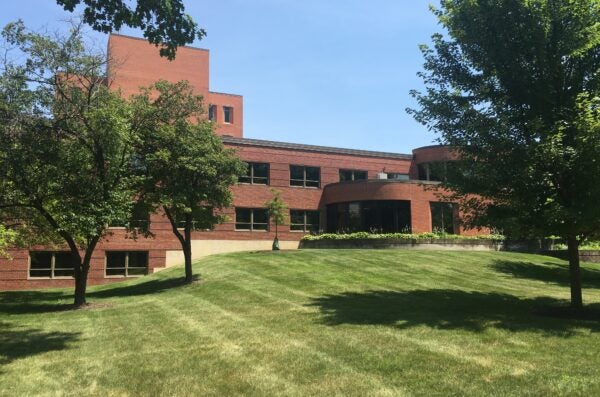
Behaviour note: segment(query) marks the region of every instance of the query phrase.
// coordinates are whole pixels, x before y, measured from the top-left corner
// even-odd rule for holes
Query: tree
[[[268,212],[269,219],[275,224],[275,237],[273,243],[272,250],[279,250],[278,229],[278,225],[284,225],[286,221],[286,213],[287,207],[282,198],[281,197],[281,192],[275,189],[270,189],[273,196],[271,200],[265,202],[265,207],[267,208]]]
[[[18,220],[17,225],[27,223],[27,228],[40,236],[36,241],[58,240],[67,246],[71,254],[75,283],[74,303],[77,308],[86,304],[87,277],[92,255],[98,242],[107,232],[108,225],[127,219],[131,210],[135,184],[131,171],[132,146],[134,134],[131,125],[131,112],[128,103],[106,87],[104,72],[107,60],[103,55],[88,52],[83,45],[80,26],[74,26],[69,36],[56,38],[28,31],[20,21],[6,26],[2,32],[5,42],[19,51],[13,58],[6,58],[0,77],[0,219],[6,222]]]
[[[568,243],[572,308],[582,308],[581,276],[578,251],[580,242],[598,235],[600,228],[600,207],[597,203],[600,196],[600,50],[600,2],[596,0],[485,0],[475,1],[441,0],[441,8],[433,10],[448,35],[432,35],[433,47],[422,46],[425,72],[420,73],[427,87],[426,93],[413,92],[420,106],[419,110],[409,110],[416,119],[440,134],[439,141],[454,147],[461,158],[449,171],[443,186],[456,192],[463,211],[468,213],[467,222],[473,226],[495,226],[516,237],[562,236]]]
[[[191,247],[192,231],[210,229],[227,218],[219,212],[232,203],[232,195],[230,188],[245,171],[244,163],[236,157],[233,151],[225,148],[219,137],[215,135],[213,123],[200,117],[202,113],[202,97],[194,94],[188,83],[183,81],[175,84],[164,81],[159,81],[132,99],[135,117],[141,135],[136,146],[136,159],[140,173],[144,178],[140,199],[149,204],[153,208],[162,210],[170,222],[173,232],[181,244],[185,260],[185,282],[193,282]]]
[[[0,223],[0,258],[8,256],[7,249],[15,242],[16,238],[16,232],[13,230],[8,228],[4,225]]]
[[[185,9],[182,0],[157,1],[153,0],[137,0],[134,8],[122,0],[56,0],[58,5],[62,6],[66,11],[73,12],[77,6],[83,2],[84,6],[83,13],[83,21],[97,31],[107,33],[118,30],[124,25],[134,28],[142,29],[144,36],[151,43],[160,47],[160,55],[165,56],[170,60],[175,58],[177,47],[183,45],[191,43],[197,38],[202,39],[206,34],[205,30],[199,27],[190,16],[184,13]]]

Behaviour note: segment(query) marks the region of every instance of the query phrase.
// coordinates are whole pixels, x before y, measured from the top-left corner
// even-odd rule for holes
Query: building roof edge
[[[413,160],[413,154],[407,154],[384,152],[355,149],[340,148],[325,146],[312,145],[284,142],[264,140],[244,138],[239,138],[226,135],[221,136],[223,142],[234,145],[264,147],[294,150],[299,150],[313,152],[350,155],[355,156],[382,158],[389,158],[407,160]]]

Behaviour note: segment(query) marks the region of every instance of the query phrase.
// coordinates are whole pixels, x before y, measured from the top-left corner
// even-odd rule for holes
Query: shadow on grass
[[[0,372],[3,365],[8,364],[16,360],[47,352],[67,349],[71,343],[79,340],[81,334],[68,332],[47,332],[37,329],[26,329],[19,327],[15,327],[8,323],[0,322]]]
[[[359,325],[383,325],[403,329],[425,325],[433,328],[447,330],[460,329],[475,332],[481,332],[488,328],[497,328],[515,332],[522,331],[531,331],[563,336],[568,336],[576,332],[576,328],[585,328],[595,332],[600,331],[600,306],[588,307],[583,320],[563,318],[558,318],[550,315],[547,309],[564,307],[566,302],[549,298],[523,299],[507,294],[472,292],[458,290],[434,289],[397,292],[385,290],[379,291],[351,292],[314,298],[310,306],[317,306],[323,315],[323,322],[328,325],[354,324]]]
[[[0,292],[0,313],[9,314],[28,314],[58,312],[74,309],[72,304],[73,298],[72,291],[65,290],[43,291],[36,290],[34,291],[8,291]],[[155,279],[156,278],[145,281],[139,280],[139,282],[120,286],[115,284],[96,287],[86,294],[87,302],[94,303],[94,299],[117,298],[154,294],[182,286],[189,285],[185,283],[183,278],[173,278]],[[198,282],[200,276],[196,275],[193,283]]]
[[[568,265],[563,265],[550,262],[546,262],[543,264],[538,264],[530,262],[525,262],[503,261],[498,260],[492,264],[492,268],[499,272],[512,275],[514,277],[531,279],[567,286],[569,285],[569,272]],[[587,268],[582,268],[582,282],[584,288],[600,288],[600,271]]]
[[[155,279],[144,281],[129,285],[120,286],[116,285],[104,286],[100,289],[87,294],[87,298],[102,298],[121,297],[145,295],[158,293],[175,288],[192,284],[200,280],[200,275],[194,275],[194,281],[190,284],[185,283],[185,279],[182,277],[173,278]]]

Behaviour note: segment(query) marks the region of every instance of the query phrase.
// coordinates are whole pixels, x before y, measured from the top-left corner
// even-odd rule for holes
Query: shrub
[[[348,240],[371,239],[386,239],[409,240],[427,240],[444,239],[467,240],[484,240],[501,241],[506,238],[502,235],[496,234],[472,236],[466,236],[453,234],[437,233],[433,233],[429,232],[416,234],[412,233],[380,233],[357,232],[347,234],[327,233],[316,235],[305,235],[301,240],[308,241],[335,240]]]

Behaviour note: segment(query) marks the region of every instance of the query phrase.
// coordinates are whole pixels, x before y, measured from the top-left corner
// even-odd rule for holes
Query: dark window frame
[[[217,120],[217,105],[211,104],[208,108],[208,120],[214,122],[218,121]]]
[[[258,162],[246,162],[248,165],[249,175],[247,175],[240,177],[239,184],[264,185],[270,185],[270,163]],[[266,165],[267,171],[267,177],[256,177],[255,175],[256,171],[254,167],[258,165]],[[266,183],[262,183],[255,181],[258,180],[265,180],[266,178]],[[242,178],[248,178],[250,181],[242,181]]]
[[[28,279],[74,279],[74,274],[75,264],[70,268],[56,268],[56,254],[66,254],[70,255],[72,253],[69,251],[47,251],[41,250],[37,251],[33,251],[29,251],[28,270]],[[42,268],[32,269],[32,254],[36,254],[37,253],[44,253],[52,255],[51,256],[50,268]],[[35,271],[49,271],[49,276],[32,276],[31,274],[32,270]],[[69,276],[57,276],[56,273],[58,271],[65,271],[70,270],[74,273]]]
[[[448,202],[430,202],[430,208],[431,226],[432,232],[437,233],[455,234],[459,234],[458,220],[457,211],[457,207],[456,203]],[[437,219],[434,218],[434,212],[440,210],[441,210],[441,227],[436,226]],[[445,223],[445,218],[444,220],[446,214],[450,214],[452,219],[448,226]],[[439,207],[439,210],[434,210],[435,205]]]
[[[408,173],[394,172],[389,172],[391,173],[387,173],[387,179],[392,180],[406,181],[410,179]],[[402,177],[397,177],[397,176],[401,176]]]
[[[321,186],[321,168],[317,166],[299,165],[292,164],[289,166],[290,178],[290,186],[292,187],[315,188],[319,189]],[[295,167],[302,168],[303,179],[292,178],[292,168]],[[307,179],[307,169],[311,168],[318,172],[318,180],[311,179]],[[316,183],[316,187],[308,184],[309,183],[313,184]],[[292,182],[298,182],[295,184]],[[301,181],[301,184],[297,183]]]
[[[106,278],[119,278],[138,277],[142,277],[148,274],[149,270],[149,251],[145,250],[106,250],[105,253],[104,276]],[[125,262],[123,267],[109,267],[113,270],[119,269],[123,269],[123,274],[108,274],[108,268],[109,254],[125,254]],[[146,253],[146,266],[129,266],[129,258],[132,253],[138,254],[139,253]],[[144,274],[129,274],[130,269],[144,269]]]
[[[262,232],[268,232],[270,228],[270,220],[267,208],[257,208],[239,207],[235,207],[235,218],[234,227],[235,231],[248,231],[253,232],[257,231]],[[250,222],[241,222],[237,219],[239,218],[238,211],[243,211],[241,210],[246,210],[250,211]],[[265,211],[266,218],[267,222],[255,222],[255,211]],[[238,225],[248,225],[248,228],[239,228]],[[257,224],[261,226],[261,228],[256,228]],[[266,228],[262,229],[263,224]]]
[[[290,209],[290,232],[297,232],[310,233],[315,231],[315,228],[310,226],[315,225],[317,232],[320,228],[321,220],[321,214],[319,210],[306,210]],[[297,212],[302,213],[303,223],[293,223],[293,216],[292,212]],[[316,224],[308,223],[308,217],[309,213],[316,213],[318,217],[318,221]],[[293,228],[301,225],[301,229],[295,229]]]
[[[234,122],[234,108],[231,106],[223,106],[223,122],[226,124],[233,124]]]
[[[341,182],[345,182],[363,180],[367,180],[368,178],[368,171],[366,170],[352,169],[339,169],[339,181]],[[343,180],[342,175],[342,173],[351,173],[351,177],[352,178]],[[357,178],[357,173],[364,173],[364,178]]]

